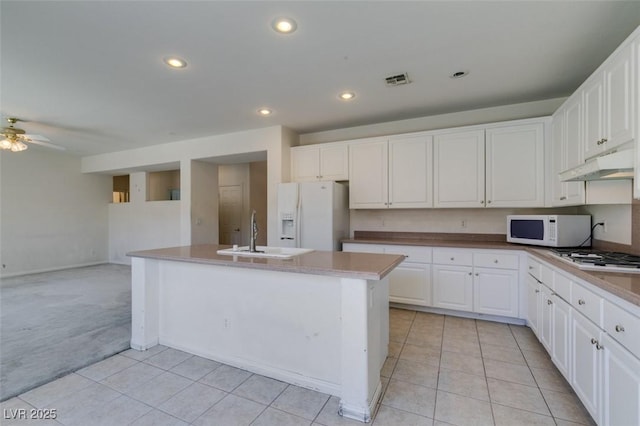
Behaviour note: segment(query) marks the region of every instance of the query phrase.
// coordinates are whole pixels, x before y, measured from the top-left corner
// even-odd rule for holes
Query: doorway
[[[242,235],[243,197],[243,185],[221,185],[219,188],[219,226],[220,244],[227,245],[242,245],[243,240]]]

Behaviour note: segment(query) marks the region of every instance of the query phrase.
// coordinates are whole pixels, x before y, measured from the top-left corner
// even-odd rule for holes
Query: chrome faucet
[[[250,226],[250,242],[249,251],[253,253],[257,252],[256,247],[256,242],[258,234],[258,228],[256,220],[256,212],[257,211],[253,210],[251,215]]]

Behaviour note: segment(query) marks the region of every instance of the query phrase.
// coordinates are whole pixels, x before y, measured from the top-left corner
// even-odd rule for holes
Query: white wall
[[[191,212],[192,206],[191,169],[193,160],[215,161],[216,157],[249,155],[253,153],[266,152],[268,165],[267,184],[268,226],[269,244],[273,245],[278,242],[270,238],[276,235],[277,183],[289,181],[289,147],[297,143],[297,134],[281,126],[266,128],[170,143],[106,154],[84,157],[82,161],[82,171],[86,173],[101,173],[118,174],[151,169],[158,165],[180,162],[181,178],[180,223],[180,245],[191,245],[192,231]]]
[[[594,239],[616,243],[630,245],[632,244],[632,234],[631,230],[632,222],[632,205],[609,204],[611,205],[591,205],[581,207],[581,213],[592,215],[592,225],[601,222],[606,222],[606,232],[602,226],[597,226],[594,230]]]
[[[112,197],[112,181],[110,176],[81,174],[81,158],[39,147],[31,147],[27,150],[19,153],[0,151],[0,258],[3,266],[1,272],[2,276],[10,276],[106,262],[108,258],[108,221],[107,206]]]

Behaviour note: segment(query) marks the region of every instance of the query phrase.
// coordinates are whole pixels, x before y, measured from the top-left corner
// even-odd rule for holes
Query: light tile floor
[[[373,422],[374,426],[445,425],[593,425],[593,421],[530,330],[524,327],[395,309],[390,310],[390,353],[382,371],[385,391]],[[285,383],[162,346],[157,346],[145,352],[128,350],[23,394],[2,403],[1,425],[152,425],[156,426],[169,425],[355,425],[363,424],[337,415],[338,398]],[[32,409],[56,409],[56,420],[11,420],[12,414],[19,413],[24,408],[28,417]]]

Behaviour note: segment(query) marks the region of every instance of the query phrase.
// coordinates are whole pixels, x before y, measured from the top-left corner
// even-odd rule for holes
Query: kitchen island
[[[403,256],[372,254],[314,251],[285,260],[221,255],[216,252],[229,246],[200,245],[141,251],[129,253],[132,258],[132,348],[142,351],[161,344],[286,382],[340,397],[340,414],[364,422],[369,421],[382,390],[380,371],[387,355],[389,330],[388,305],[388,273],[403,261]]]

